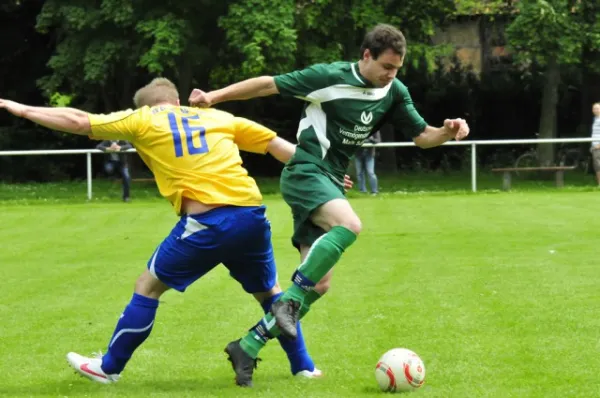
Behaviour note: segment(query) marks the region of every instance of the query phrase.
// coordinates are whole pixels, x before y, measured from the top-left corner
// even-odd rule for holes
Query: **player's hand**
[[[190,95],[188,100],[191,106],[200,107],[210,107],[212,104],[212,100],[209,93],[203,91],[199,89],[193,89]]]
[[[23,117],[25,113],[27,106],[16,102],[4,99],[0,99],[0,107],[1,109],[5,109],[12,114],[18,117]]]
[[[456,140],[458,141],[462,140],[468,136],[470,131],[469,127],[467,123],[464,119],[458,118],[456,119],[446,119],[444,122],[444,127],[448,134]]]
[[[346,175],[344,177],[344,188],[346,192],[351,189],[352,189],[353,185],[353,182],[350,176]]]

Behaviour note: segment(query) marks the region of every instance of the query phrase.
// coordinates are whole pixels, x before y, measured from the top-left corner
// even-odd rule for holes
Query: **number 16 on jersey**
[[[181,116],[179,120],[184,130],[187,150],[188,155],[194,155],[206,153],[209,151],[205,135],[206,131],[204,127],[198,125],[199,115],[194,115],[190,116]],[[182,157],[184,154],[182,143],[182,135],[179,128],[178,118],[175,113],[171,112],[168,115],[170,128],[173,136],[176,157]],[[200,146],[196,146],[194,141],[199,141]]]

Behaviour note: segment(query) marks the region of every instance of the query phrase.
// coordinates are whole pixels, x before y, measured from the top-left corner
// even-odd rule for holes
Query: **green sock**
[[[257,338],[257,335],[251,330],[246,336],[241,339],[240,345],[244,352],[254,359],[256,359],[260,350],[265,346],[266,342],[259,338]]]
[[[280,300],[285,301],[290,300],[292,299],[303,304],[304,298],[307,292],[302,288],[296,284],[292,284],[284,293]]]
[[[256,359],[261,349],[266,345],[266,341],[255,331],[253,327],[246,336],[241,339],[240,344],[243,350],[254,359]],[[309,312],[311,304],[321,298],[321,294],[313,290],[308,292],[301,308],[299,318],[302,318]],[[264,325],[270,326],[267,332],[276,339],[281,333],[274,320],[272,313],[267,313],[263,319]]]
[[[299,313],[299,319],[301,319],[309,312],[311,304],[312,304],[316,301],[322,297],[319,293],[314,290],[310,290],[312,291],[308,292],[304,299],[302,306]]]
[[[254,359],[256,359],[260,351],[266,344],[268,340],[267,340],[258,333],[255,326],[250,330],[246,336],[241,339],[240,344],[242,349],[250,356]],[[274,317],[271,313],[267,313],[259,324],[265,325],[269,334],[274,338],[278,337],[280,334],[280,330],[276,325]]]
[[[317,283],[330,271],[340,258],[345,249],[352,245],[356,239],[357,235],[345,227],[335,226],[328,232],[315,241],[311,247],[307,257],[298,269],[297,273],[302,279],[310,281],[313,287]],[[294,280],[294,283],[284,294],[281,299],[286,300],[294,299],[302,304],[307,294],[311,290],[301,286]]]

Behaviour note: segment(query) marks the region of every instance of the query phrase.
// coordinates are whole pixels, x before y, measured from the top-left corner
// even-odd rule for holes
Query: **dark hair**
[[[369,49],[374,59],[378,58],[380,54],[390,49],[397,54],[404,57],[406,50],[406,39],[400,30],[388,24],[378,24],[366,34],[360,49],[362,58],[365,50]]]

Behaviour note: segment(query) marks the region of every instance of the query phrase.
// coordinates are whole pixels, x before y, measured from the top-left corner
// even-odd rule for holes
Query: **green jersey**
[[[307,102],[303,110],[297,136],[298,146],[295,154],[288,164],[313,163],[322,168],[332,179],[341,184],[351,158],[364,142],[384,120],[391,123],[408,137],[413,138],[423,132],[427,124],[415,109],[407,87],[397,79],[385,87],[375,87],[360,74],[358,63],[338,62],[330,64],[317,64],[306,69],[276,76],[274,80],[281,95],[294,96]]]

